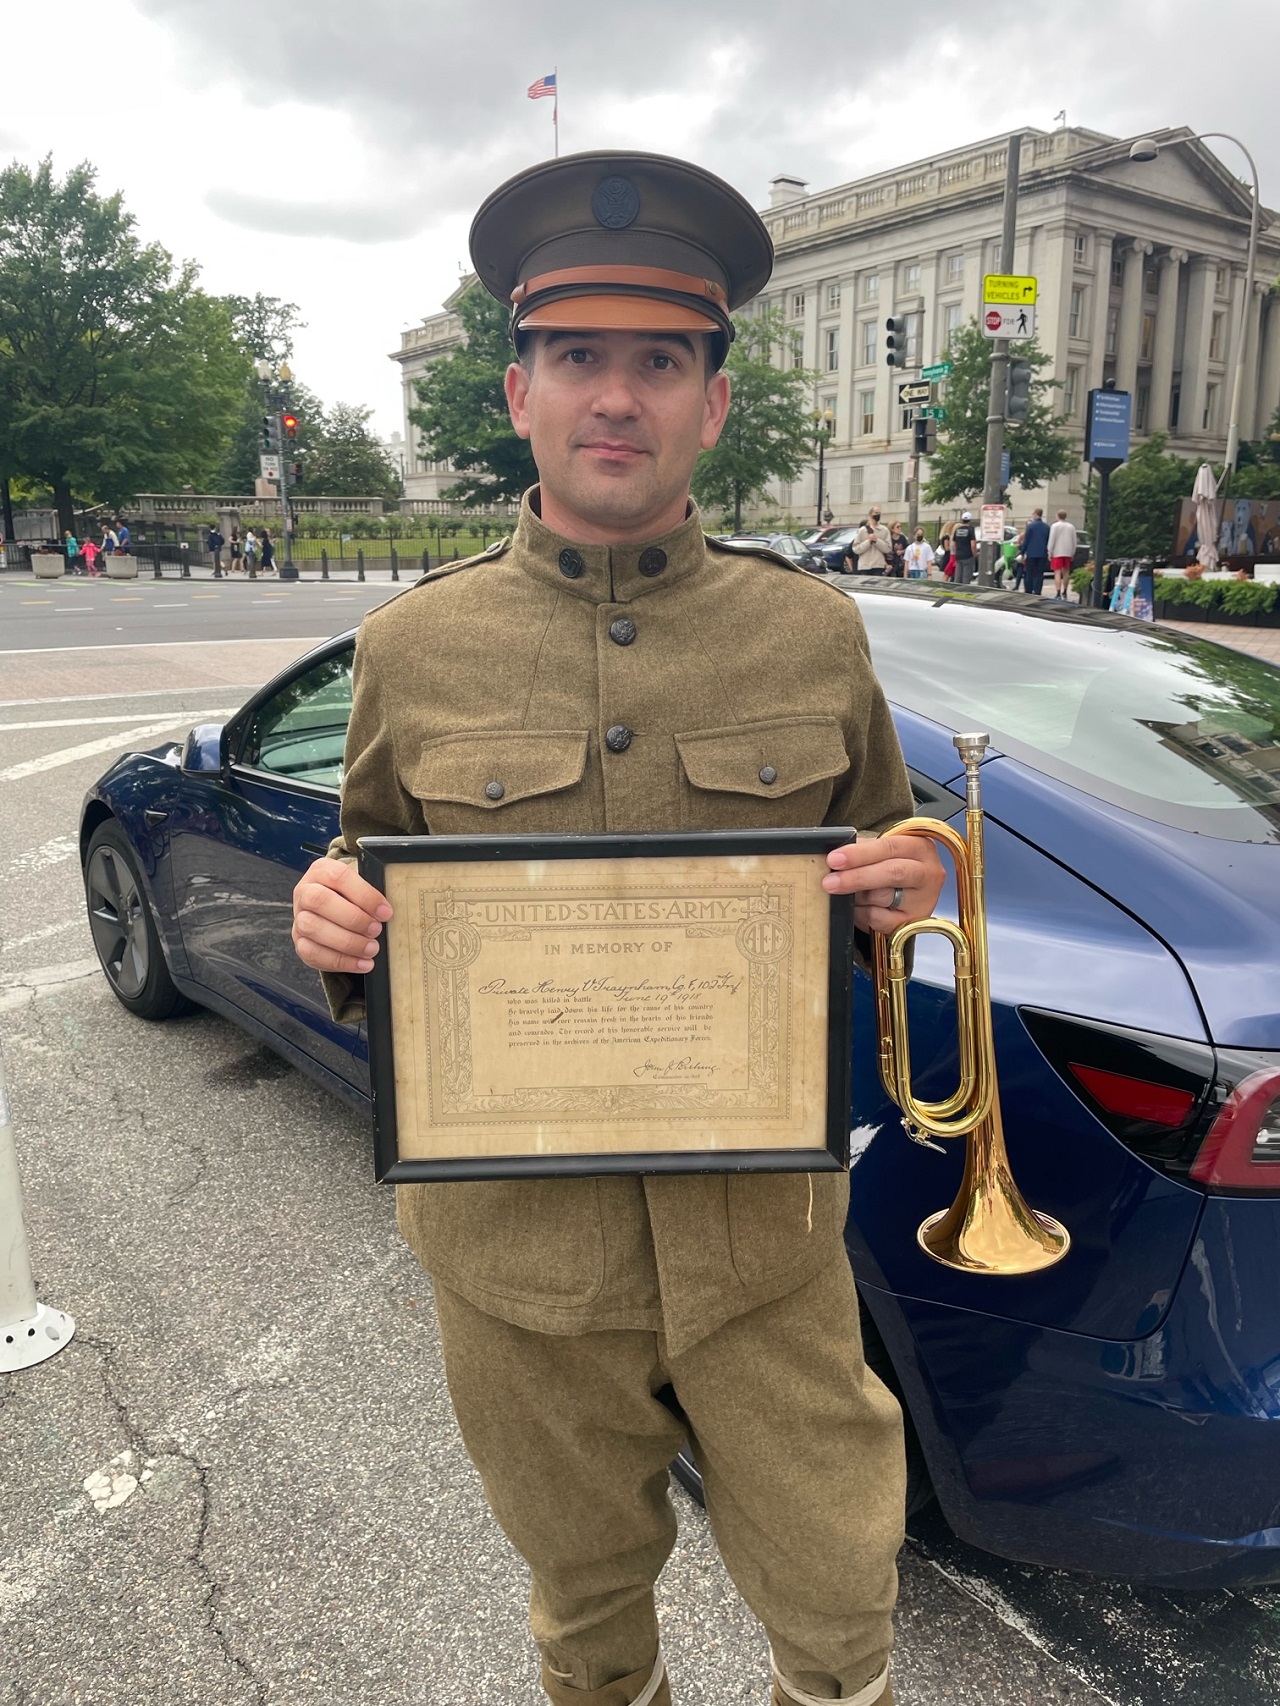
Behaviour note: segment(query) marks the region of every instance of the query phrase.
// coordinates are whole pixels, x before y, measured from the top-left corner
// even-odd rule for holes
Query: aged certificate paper
[[[386,892],[395,910],[388,937],[398,1148],[401,1160],[686,1151],[822,1149],[827,1127],[829,898],[820,885],[827,866],[822,852],[754,855],[399,863],[386,866]]]

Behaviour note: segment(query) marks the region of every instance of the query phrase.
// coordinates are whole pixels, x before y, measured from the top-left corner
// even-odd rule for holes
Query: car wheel
[[[124,833],[113,819],[100,824],[89,840],[84,867],[84,876],[89,923],[97,955],[113,993],[133,1015],[152,1021],[164,1020],[192,1009],[193,1005],[178,991],[170,976],[135,858]]]

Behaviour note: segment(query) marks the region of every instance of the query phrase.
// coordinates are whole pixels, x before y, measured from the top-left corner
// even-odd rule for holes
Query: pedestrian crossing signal
[[[886,318],[886,360],[890,367],[905,367],[907,360],[907,333],[905,316],[893,315]]]
[[[913,422],[914,434],[913,450],[916,455],[933,455],[936,449],[936,421],[932,418],[918,418]]]

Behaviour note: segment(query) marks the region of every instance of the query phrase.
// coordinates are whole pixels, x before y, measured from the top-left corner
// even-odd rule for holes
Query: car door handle
[[[314,842],[304,841],[301,845],[303,851],[310,853],[318,857],[323,857],[327,855],[328,851],[328,844],[319,844]]]
[[[143,813],[144,821],[150,827],[157,826],[167,821],[169,815],[168,811],[146,808]]]

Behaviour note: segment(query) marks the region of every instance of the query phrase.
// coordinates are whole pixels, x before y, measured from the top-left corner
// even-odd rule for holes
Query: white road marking
[[[197,646],[241,646],[246,643],[261,642],[276,644],[293,644],[309,647],[316,645],[331,637],[327,635],[302,637],[266,635],[243,635],[234,639],[218,641],[207,640],[138,642],[129,642],[60,648],[50,647],[21,648],[0,650],[0,656],[29,655],[62,651],[87,652],[105,650],[136,649],[173,649]]]
[[[78,850],[78,837],[74,835],[62,835],[15,856],[4,865],[5,876],[11,877],[31,874],[75,856]]]
[[[181,602],[158,602],[154,603],[153,608],[160,609],[183,609],[188,607],[187,601]]]
[[[83,980],[95,974],[101,975],[102,968],[96,956],[74,961],[12,973],[0,974],[0,1013],[18,1010],[36,998],[40,991],[60,988],[70,983]]]
[[[210,689],[207,686],[133,691],[0,701],[0,708],[25,708],[60,704],[112,702],[122,700],[132,701],[141,698],[206,696]],[[253,692],[260,686],[260,682],[246,684],[222,684],[226,692]]]
[[[12,782],[106,752],[123,752],[154,736],[192,724],[230,716],[238,706],[196,712],[178,713],[163,720],[145,724],[69,748],[12,765],[0,771],[0,782]]]
[[[61,606],[55,608],[55,613],[81,613],[94,610],[97,607],[91,606],[75,607]]]
[[[3,943],[5,953],[51,938],[85,922],[80,916],[44,926],[26,935]],[[74,846],[71,851],[75,852]]]
[[[90,717],[68,718],[39,721],[15,722],[0,721],[0,735],[13,731],[25,731],[61,727],[92,726],[136,722],[140,712]],[[179,710],[176,714],[180,718],[188,714]],[[201,713],[192,713],[198,720]]]

